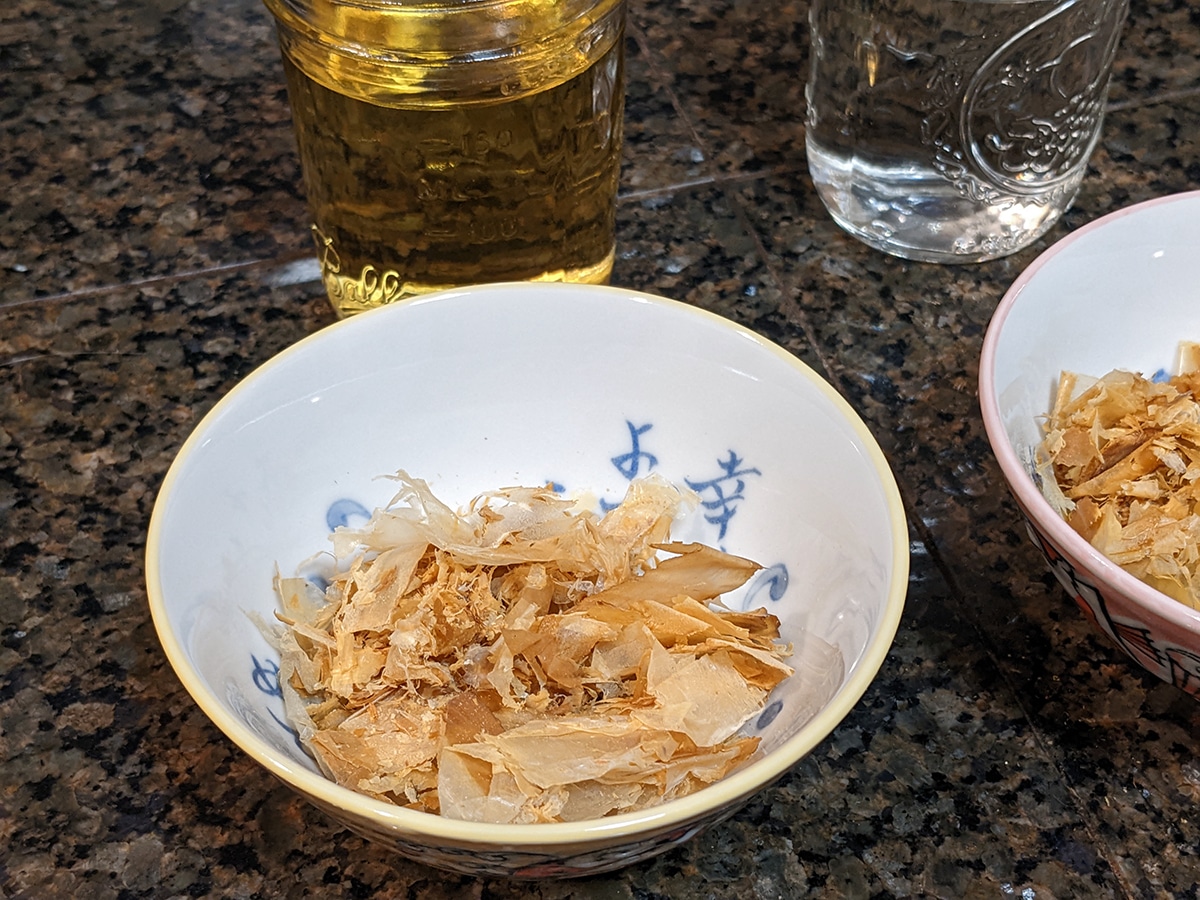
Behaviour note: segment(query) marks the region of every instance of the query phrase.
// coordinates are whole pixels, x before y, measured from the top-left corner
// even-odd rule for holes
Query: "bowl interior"
[[[982,366],[983,396],[994,395],[996,412],[1011,447],[1026,466],[1033,450],[1041,440],[1040,420],[1049,411],[1061,372],[1070,371],[1099,377],[1118,367],[1148,374],[1174,370],[1178,341],[1200,339],[1200,296],[1196,287],[1200,273],[1200,194],[1186,194],[1138,205],[1098,220],[1057,243],[1019,277],[998,309],[984,348],[991,364]]]
[[[1041,537],[1086,574],[1090,592],[1104,586],[1105,602],[1119,607],[1091,612],[1112,635],[1117,626],[1107,622],[1110,615],[1124,616],[1122,626],[1164,633],[1181,645],[1195,645],[1200,638],[1200,615],[1147,585],[1113,563],[1070,528],[1042,496],[1035,474],[1035,452],[1042,439],[1041,423],[1051,407],[1061,372],[1068,371],[1099,377],[1115,369],[1134,370],[1149,376],[1176,371],[1179,341],[1200,338],[1200,305],[1196,286],[1200,271],[1200,193],[1187,193],[1139,204],[1098,219],[1054,245],[1018,278],[998,307],[985,338],[980,373],[980,402],[994,452],[1019,504],[1034,521]],[[1126,646],[1127,651],[1146,665],[1145,658]],[[1162,674],[1165,665],[1147,666]]]
[[[826,383],[783,350],[726,321],[675,302],[610,288],[521,284],[453,291],[341,321],[280,354],[235,388],[197,427],[168,474],[154,512],[148,549],[148,585],[156,625],[172,664],[203,708],[228,735],[296,787],[313,789],[319,776],[283,719],[274,653],[246,613],[272,614],[272,573],[288,574],[326,546],[330,529],[389,501],[395,485],[383,476],[403,468],[454,507],[493,487],[553,482],[567,492],[593,492],[599,502],[618,502],[631,478],[653,471],[694,488],[703,503],[673,532],[676,538],[703,541],[762,562],[766,569],[731,602],[744,608],[766,605],[782,619],[785,637],[796,642],[797,675],[782,686],[751,729],[763,734],[765,749],[814,745],[841,719],[874,675],[895,633],[907,575],[907,533],[894,482],[877,447],[860,421]],[[826,643],[838,648],[840,660],[823,655]]]

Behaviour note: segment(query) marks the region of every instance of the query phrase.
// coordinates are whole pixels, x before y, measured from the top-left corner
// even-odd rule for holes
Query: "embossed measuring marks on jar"
[[[934,262],[975,262],[1006,255],[1029,245],[1049,229],[1072,202],[1100,133],[1111,68],[1128,0],[814,0],[809,13],[813,46],[808,98],[807,147],[810,172],[820,197],[838,224],[871,246],[899,256]]]

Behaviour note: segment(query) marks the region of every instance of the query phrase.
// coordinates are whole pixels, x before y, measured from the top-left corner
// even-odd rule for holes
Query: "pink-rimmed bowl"
[[[1090,620],[1133,660],[1155,675],[1194,695],[1200,695],[1200,614],[1133,577],[1101,554],[1063,520],[1043,497],[1034,466],[1034,452],[1042,438],[1041,421],[1051,408],[1054,391],[1063,370],[1100,377],[1116,368],[1146,373],[1173,372],[1179,341],[1200,339],[1200,191],[1143,202],[1107,215],[1070,234],[1039,256],[1009,289],[993,315],[984,342],[979,373],[979,399],[989,441],[1031,535],[1055,575]]]

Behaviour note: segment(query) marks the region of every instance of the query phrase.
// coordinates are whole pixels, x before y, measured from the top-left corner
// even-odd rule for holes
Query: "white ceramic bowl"
[[[1173,371],[1179,341],[1200,339],[1200,192],[1165,197],[1114,212],[1070,234],[1039,256],[1008,290],[988,326],[981,359],[978,396],[991,446],[1034,538],[1056,576],[1086,615],[1134,660],[1159,677],[1193,694],[1200,694],[1200,614],[1162,594],[1115,565],[1069,527],[1043,497],[1034,477],[1033,452],[1041,440],[1040,419],[1048,413],[1061,371],[1071,371],[1100,377],[1117,368],[1150,374]]]
[[[147,553],[148,598],[162,645],[187,690],[222,731],[276,776],[352,829],[425,863],[464,872],[529,876],[566,876],[605,871],[663,851],[732,813],[823,740],[861,697],[890,648],[905,598],[908,567],[907,526],[893,477],[876,443],[852,410],[823,380],[785,351],[724,319],[673,301],[610,287],[508,284],[449,291],[340,321],[292,347],[251,374],[207,415],[181,450],[161,488],[150,526]],[[395,484],[377,477],[404,468],[454,507],[493,487],[550,483],[619,501],[630,477],[652,471],[695,487],[704,505],[672,535],[713,544],[760,561],[768,568],[729,602],[748,608],[764,604],[782,620],[784,637],[795,642],[797,674],[783,682],[749,730],[762,736],[762,758],[696,794],[635,814],[569,824],[485,825],[402,809],[356,794],[325,779],[301,749],[283,718],[275,654],[244,613],[273,611],[272,574],[277,563],[285,574],[326,544],[330,526],[388,502]],[[820,661],[816,637],[839,647],[844,667],[832,671]]]

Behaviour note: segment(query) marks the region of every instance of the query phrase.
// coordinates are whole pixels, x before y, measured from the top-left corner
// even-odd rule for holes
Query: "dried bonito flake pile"
[[[1074,529],[1102,553],[1140,579],[1186,605],[1200,610],[1200,344],[1188,343],[1180,345],[1180,373],[1161,382],[1119,369],[1097,379],[1072,373],[1062,374],[1053,408],[1045,424],[1045,435],[1039,456],[1043,492]]]
[[[487,493],[456,513],[434,497],[427,484],[400,472],[397,497],[359,529],[338,529],[332,536],[339,572],[324,592],[303,578],[277,578],[281,678],[288,717],[327,776],[350,788],[401,805],[466,820],[505,823],[572,821],[631,811],[687,794],[719,779],[751,757],[759,739],[737,734],[775,686],[791,673],[776,618],[763,610],[739,613],[720,605],[719,596],[742,585],[760,566],[701,544],[670,543],[670,525],[689,497],[657,477],[633,481],[622,503],[601,517],[544,488],[516,488]]]

